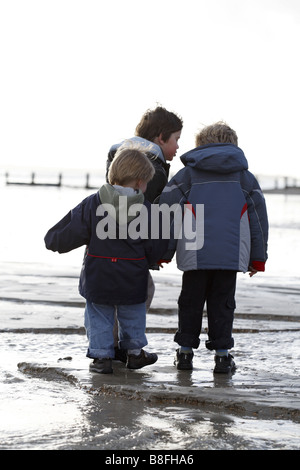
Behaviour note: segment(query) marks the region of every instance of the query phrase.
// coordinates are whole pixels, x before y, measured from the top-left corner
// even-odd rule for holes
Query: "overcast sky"
[[[135,0],[0,0],[0,123],[1,127],[0,150],[0,166],[21,165],[34,169],[38,166],[61,168],[68,167],[92,169],[104,166],[108,150],[111,145],[133,135],[137,123],[146,109],[155,107],[157,103],[178,114],[183,118],[184,124],[177,160],[173,167],[180,167],[179,155],[194,147],[194,134],[204,125],[223,119],[237,131],[240,146],[244,151],[252,173],[292,175],[300,178],[299,119],[299,88],[300,0],[294,0]]]

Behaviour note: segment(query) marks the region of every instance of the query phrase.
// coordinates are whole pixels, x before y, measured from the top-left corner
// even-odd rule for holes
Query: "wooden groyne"
[[[21,185],[25,186],[38,187],[42,186],[47,187],[54,187],[59,188],[63,187],[85,189],[98,189],[101,184],[101,179],[99,176],[99,183],[97,187],[90,184],[90,173],[82,174],[82,178],[77,175],[74,178],[75,183],[70,184],[64,181],[62,173],[58,173],[56,182],[50,181],[42,182],[44,181],[37,181],[36,174],[35,172],[30,173],[27,181],[11,180],[7,171],[5,174],[7,185]],[[263,177],[257,176],[259,182],[264,193],[269,194],[300,194],[300,180],[295,178],[281,176],[279,177],[267,177],[269,181],[265,186]],[[67,177],[67,181],[72,181],[73,177]],[[78,182],[79,178],[82,183]],[[103,176],[102,178],[102,184],[103,182]]]
[[[300,194],[300,187],[299,182],[300,181],[295,178],[283,177],[279,178],[274,178],[273,185],[275,185],[271,188],[264,188],[262,187],[264,193],[267,194],[283,194],[290,195],[294,194],[296,195]]]
[[[6,178],[6,184],[9,185],[16,185],[35,186],[46,186],[61,187],[62,183],[62,174],[58,174],[58,182],[56,183],[42,183],[36,182],[35,177],[35,172],[31,173],[31,180],[26,182],[27,181],[10,181],[9,178],[9,174],[7,173],[5,174]]]
[[[287,186],[289,187],[280,188],[266,189],[262,191],[266,194],[275,194],[294,195],[300,195],[300,187],[298,186]]]
[[[59,188],[62,187],[92,189],[98,189],[99,186],[92,186],[90,183],[90,174],[85,174],[85,179],[83,178],[83,185],[67,184],[63,184],[63,175],[59,172],[57,182],[42,182],[36,181],[36,176],[35,172],[32,172],[30,177],[28,181],[24,181],[10,180],[9,174],[5,172],[6,181],[6,185],[18,185],[35,187],[39,186],[48,187],[55,187]]]

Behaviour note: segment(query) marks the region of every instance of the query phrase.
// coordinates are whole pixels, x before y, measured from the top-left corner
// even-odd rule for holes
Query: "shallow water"
[[[170,450],[175,449],[242,449],[299,449],[299,423],[290,419],[271,416],[267,418],[252,414],[172,402],[161,403],[104,393],[99,394],[83,385],[94,380],[86,378],[89,361],[85,356],[87,343],[84,334],[75,334],[74,330],[83,326],[81,299],[77,294],[77,281],[83,249],[62,256],[45,251],[43,239],[46,230],[91,191],[80,190],[0,187],[1,204],[0,209],[1,218],[6,221],[6,231],[1,233],[0,258],[1,271],[0,312],[1,324],[0,345],[1,352],[0,373],[0,449],[138,449]],[[298,328],[284,324],[283,331],[268,322],[265,315],[265,322],[247,319],[247,330],[262,331],[255,334],[237,334],[235,353],[242,366],[236,375],[225,383],[213,378],[210,356],[203,346],[197,357],[197,365],[192,375],[177,374],[172,364],[175,347],[172,336],[164,333],[148,335],[149,347],[163,354],[157,368],[151,372],[137,373],[142,385],[160,387],[167,383],[210,390],[231,388],[237,391],[265,392],[266,401],[282,394],[283,403],[293,400],[293,393],[299,392],[299,369],[300,349]],[[300,315],[299,270],[300,196],[267,195],[267,201],[271,225],[269,259],[266,273],[250,279],[242,274],[238,282],[239,311],[243,313],[283,314]],[[180,286],[180,274],[172,264],[155,274],[157,289],[153,305],[155,311],[161,308],[176,310],[176,301]],[[71,374],[59,375],[54,370],[46,373],[33,367],[26,371],[18,367],[19,363],[46,365],[52,363],[63,369],[63,364],[74,364],[78,375],[74,381]],[[162,317],[149,315],[150,323],[162,327],[176,325],[175,314]],[[47,330],[48,334],[29,333],[30,329],[43,331]],[[253,365],[259,356],[259,367],[253,371]],[[58,360],[72,356],[72,361]],[[58,334],[64,330],[73,334]],[[269,379],[268,386],[264,382],[265,376]]]
[[[69,366],[70,362],[80,365],[79,374],[85,375],[90,360],[84,357],[86,341],[84,335],[21,334],[1,333],[0,338],[2,359],[0,373],[1,378],[0,425],[0,449],[54,449],[141,450],[202,450],[299,449],[299,423],[286,419],[262,419],[255,416],[243,416],[239,413],[232,413],[206,407],[177,404],[170,402],[161,404],[141,399],[122,398],[113,394],[97,393],[97,386],[90,387],[99,376],[91,376],[89,383],[73,380],[72,374],[57,374],[55,368],[43,372],[43,364],[48,367],[49,361],[58,367]],[[184,386],[216,388],[224,387],[223,376],[214,381],[209,365],[211,358],[206,350],[201,352],[206,359],[207,366],[198,358],[192,376],[181,374]],[[239,375],[226,379],[225,387],[255,387],[254,383],[247,384],[247,370],[252,358],[245,357],[243,368]],[[165,342],[169,345],[160,367],[172,362],[174,349],[171,338]],[[149,334],[149,343],[154,350],[162,343],[162,335]],[[164,383],[164,378],[157,366],[153,379],[157,386]],[[137,371],[145,384],[151,380],[150,370]],[[178,374],[172,366],[169,376],[170,383],[178,383]],[[18,370],[18,363],[27,361],[33,365],[26,370]],[[300,358],[295,356],[287,369],[292,370]],[[128,371],[130,381],[136,372]],[[37,374],[34,363],[38,363],[40,367]],[[112,379],[105,377],[105,383],[110,383]]]

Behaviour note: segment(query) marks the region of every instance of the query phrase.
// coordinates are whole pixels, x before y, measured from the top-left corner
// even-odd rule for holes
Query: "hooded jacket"
[[[242,150],[233,144],[211,144],[198,147],[184,154],[181,159],[185,167],[174,176],[167,185],[160,198],[160,204],[174,205],[179,203],[182,213],[182,228],[180,237],[175,235],[173,218],[173,235],[168,252],[164,255],[164,259],[171,259],[176,251],[178,268],[184,271],[200,269],[225,269],[246,272],[251,264],[255,270],[264,271],[267,254],[268,222],[265,201],[260,187],[256,179],[248,170],[248,163]]]
[[[86,244],[86,248],[79,283],[79,292],[85,298],[94,303],[110,305],[127,305],[141,303],[145,301],[147,297],[148,271],[149,265],[159,260],[167,248],[167,240],[161,240],[158,236],[156,240],[150,239],[151,227],[151,206],[141,192],[128,194],[127,188],[116,188],[106,183],[98,192],[86,198],[53,227],[48,231],[45,237],[46,248],[63,254]],[[137,222],[139,208],[147,218],[146,226],[148,230],[143,236],[130,236],[130,224]],[[127,216],[131,211],[134,215]]]

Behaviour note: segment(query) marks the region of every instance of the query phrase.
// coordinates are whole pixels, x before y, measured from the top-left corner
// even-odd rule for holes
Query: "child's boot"
[[[95,372],[104,374],[108,374],[113,373],[112,364],[112,359],[110,358],[104,358],[98,359],[100,358],[95,358],[91,364],[90,363],[89,369],[91,372]]]
[[[177,349],[176,352],[175,361],[174,359],[174,364],[178,370],[192,370],[193,368],[193,355],[194,355],[192,350],[188,352],[181,352],[181,349]]]
[[[158,358],[158,356],[154,353],[145,352],[142,348],[140,354],[137,355],[128,353],[127,356],[127,360],[126,367],[130,369],[139,369],[145,366],[150,365],[156,362]]]
[[[235,363],[233,360],[233,356],[230,354],[222,356],[216,354],[214,360],[215,358],[215,364],[214,373],[226,373],[233,372],[236,368]]]

